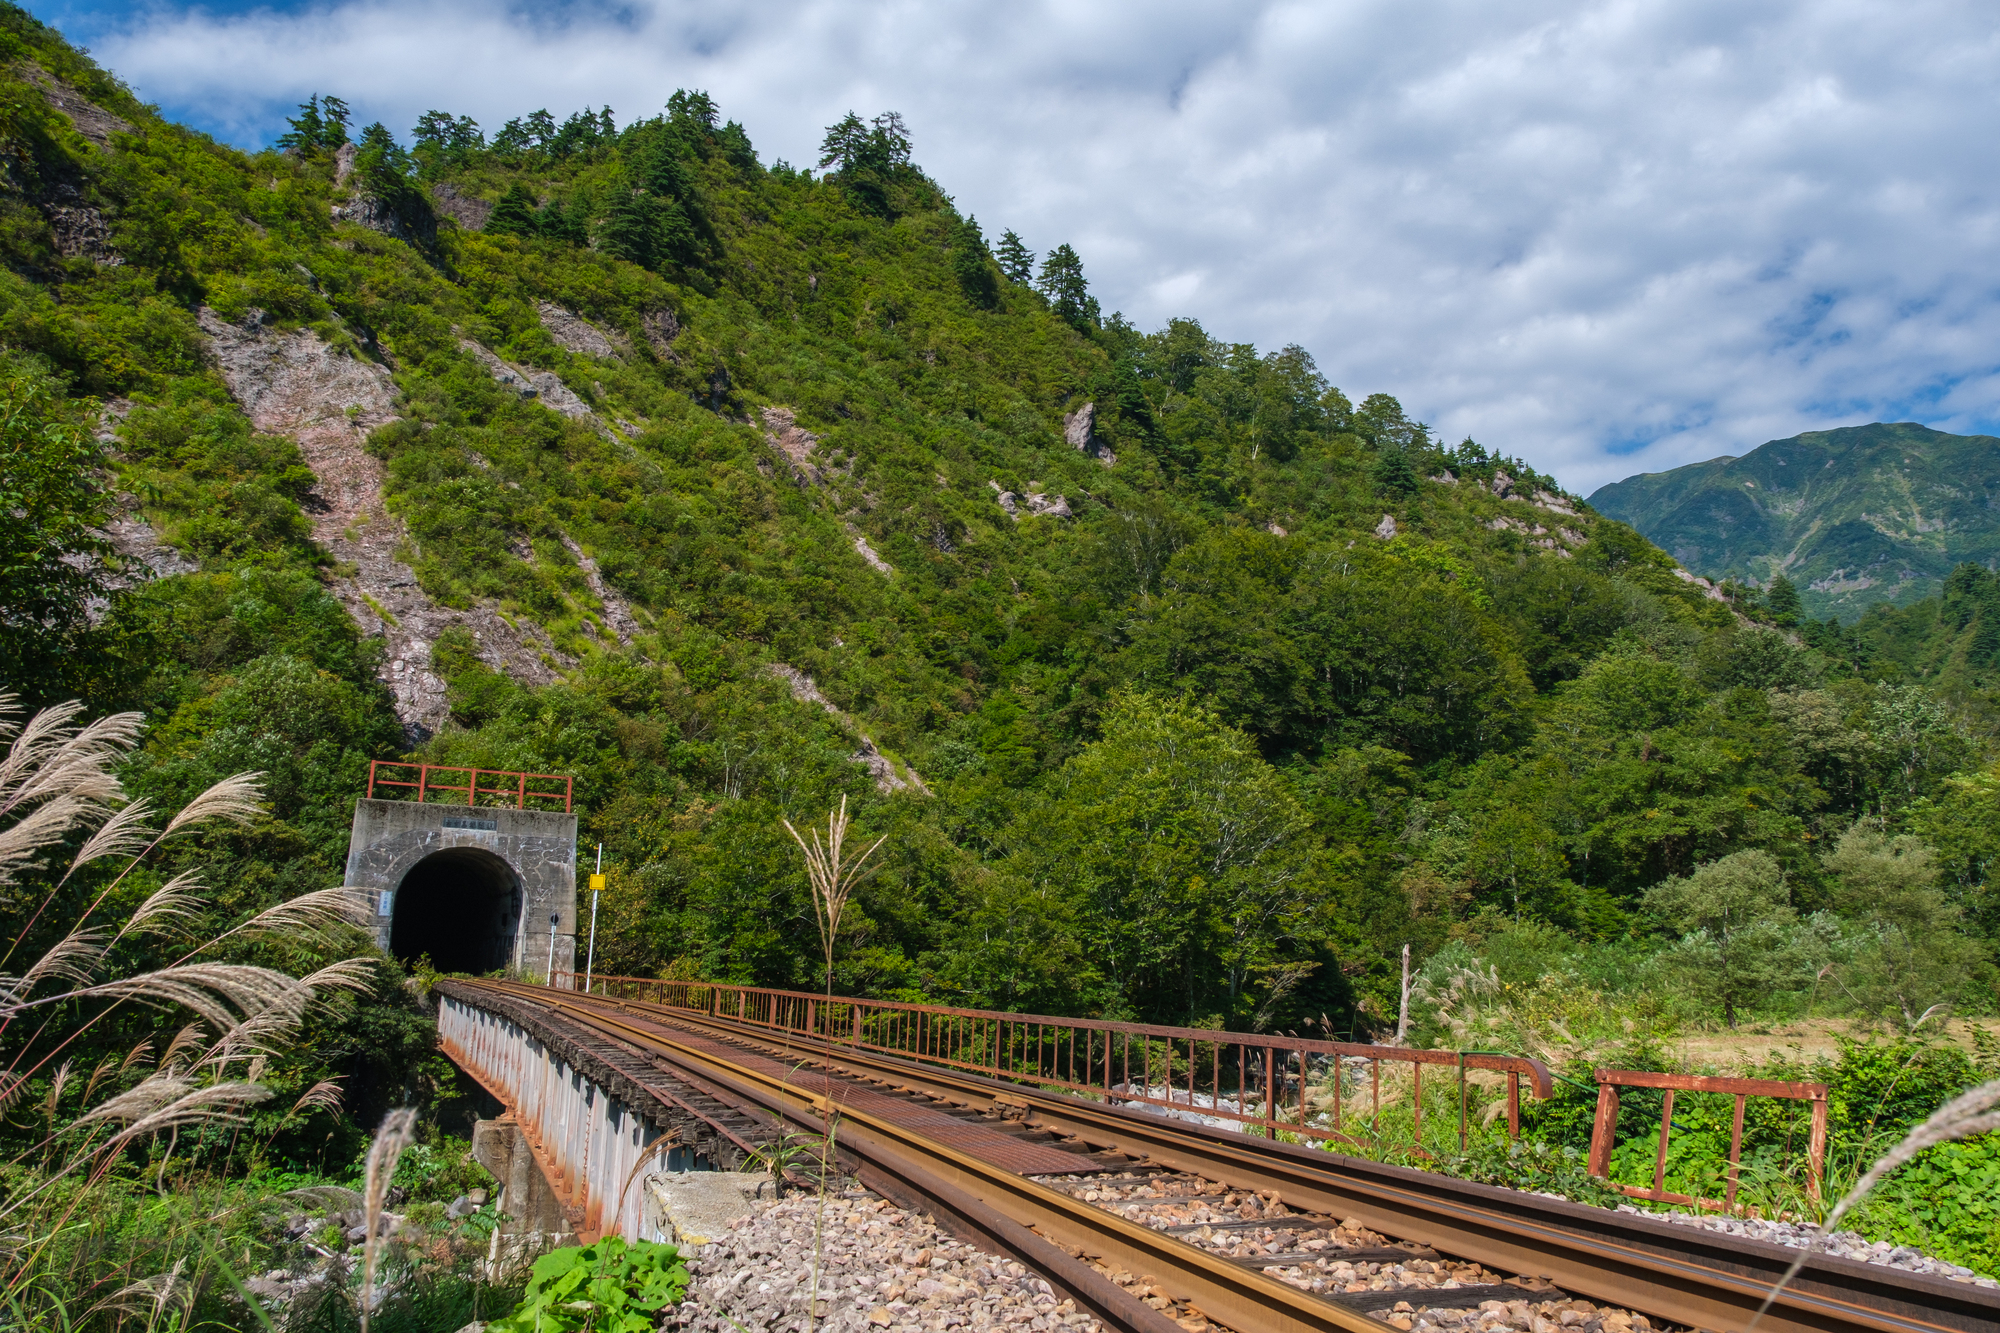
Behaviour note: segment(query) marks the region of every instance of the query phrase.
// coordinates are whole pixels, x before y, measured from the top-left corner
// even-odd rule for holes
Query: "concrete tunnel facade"
[[[376,943],[406,963],[426,955],[439,970],[479,975],[504,968],[515,974],[542,976],[549,967],[552,934],[554,970],[571,970],[576,959],[576,816],[570,813],[362,798],[356,802],[346,870],[346,883],[374,891]]]

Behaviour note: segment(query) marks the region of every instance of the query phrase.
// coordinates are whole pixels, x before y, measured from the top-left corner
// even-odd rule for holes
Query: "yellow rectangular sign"
[[[599,872],[589,875],[589,890],[594,893],[603,892],[606,888],[607,876]]]

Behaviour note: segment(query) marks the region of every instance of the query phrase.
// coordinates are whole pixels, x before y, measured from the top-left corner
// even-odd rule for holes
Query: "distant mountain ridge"
[[[1628,523],[1696,573],[1766,585],[1781,572],[1797,586],[1809,614],[1847,619],[1877,603],[1903,605],[1937,593],[1953,565],[1967,561],[1994,568],[2000,552],[2000,438],[1949,434],[1914,423],[1877,423],[1775,439],[1740,457],[1722,457],[1660,473],[1642,474],[1605,486],[1588,498],[1599,512]]]

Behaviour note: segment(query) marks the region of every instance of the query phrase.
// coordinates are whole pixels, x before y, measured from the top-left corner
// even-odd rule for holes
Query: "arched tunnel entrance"
[[[504,858],[478,847],[459,846],[437,850],[412,866],[395,891],[390,945],[393,955],[407,962],[426,955],[439,971],[483,974],[511,964],[523,901],[520,881]]]

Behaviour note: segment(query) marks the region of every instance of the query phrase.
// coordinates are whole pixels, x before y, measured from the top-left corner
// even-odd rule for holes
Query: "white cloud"
[[[725,7],[682,0],[504,10],[463,0],[340,0],[301,10],[71,9],[68,26],[144,95],[238,143],[269,141],[289,106],[316,89],[347,96],[361,116],[404,128],[430,106],[473,115],[490,128],[527,110],[613,104],[622,120],[658,110],[674,87],[706,87],[769,156],[810,164],[823,128],[846,110],[904,112],[924,166],[994,233],[1011,226],[1040,251],[1067,240],[1079,248],[1100,300],[1148,328],[1186,313],[1229,340],[1303,344],[1350,394],[1390,391],[1442,431],[1524,455],[1579,489],[1824,426],[1909,418],[1960,431],[2000,424],[2000,135],[2000,30],[1990,6],[1934,0],[1871,4],[1848,0],[1605,0],[1534,4],[1505,0],[991,5],[754,0]]]

